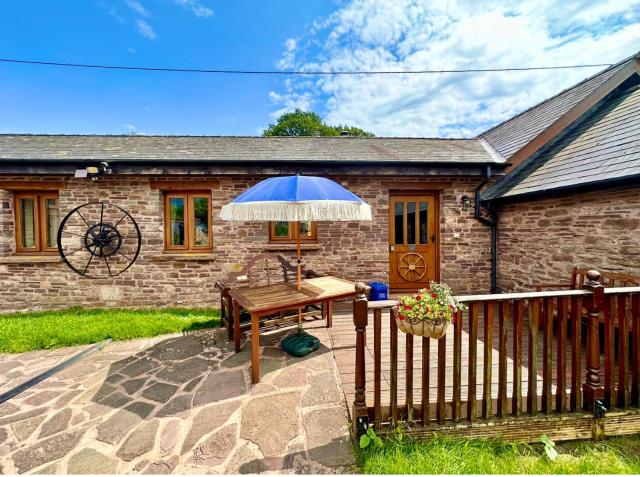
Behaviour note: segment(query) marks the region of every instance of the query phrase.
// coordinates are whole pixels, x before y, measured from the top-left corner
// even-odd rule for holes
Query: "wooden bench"
[[[586,274],[591,268],[582,268],[574,266],[571,273],[570,281],[561,283],[550,283],[540,284],[536,286],[536,291],[545,291],[549,289],[569,289],[571,290],[582,289],[586,281]],[[600,271],[600,283],[606,287],[617,287],[640,286],[640,276],[616,272]]]
[[[229,292],[232,288],[254,287],[297,280],[297,266],[290,263],[283,256],[269,253],[264,253],[252,257],[240,271],[230,273],[224,280],[218,281],[214,284],[220,293],[220,300],[221,325],[227,328],[228,340],[233,339],[233,317],[232,302]],[[280,312],[275,315],[264,317],[260,323],[260,327],[276,326],[285,322],[297,320],[299,312],[295,309]],[[322,306],[308,306],[303,310],[302,318],[325,318],[326,312]],[[307,279],[320,277],[324,275],[312,270],[306,270],[302,267],[302,277]],[[243,333],[250,330],[249,316],[241,310],[241,319],[245,319],[240,328]]]
[[[570,281],[562,283],[552,283],[540,284],[536,286],[536,291],[546,291],[550,289],[566,289],[575,290],[582,289],[586,281],[586,275],[590,268],[584,268],[573,266],[571,274]],[[607,288],[620,287],[631,287],[640,286],[640,276],[636,276],[619,272],[601,271],[599,282]],[[629,330],[632,330],[632,323],[629,315],[627,325]],[[604,323],[604,313],[600,318],[600,323]],[[583,310],[583,321],[585,320],[586,310]],[[613,326],[618,327],[617,320]]]

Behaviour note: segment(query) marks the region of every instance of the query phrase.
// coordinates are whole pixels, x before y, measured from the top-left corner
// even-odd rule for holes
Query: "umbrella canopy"
[[[326,178],[320,177],[295,175],[270,178],[262,181],[245,191],[230,203],[222,207],[221,216],[222,220],[237,221],[372,221],[371,210],[368,204],[339,184]]]

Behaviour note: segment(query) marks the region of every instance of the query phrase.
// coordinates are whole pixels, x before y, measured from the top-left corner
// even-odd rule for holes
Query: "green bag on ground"
[[[296,357],[302,357],[318,349],[319,349],[320,343],[319,339],[303,331],[301,331],[282,339],[281,346],[284,351]]]

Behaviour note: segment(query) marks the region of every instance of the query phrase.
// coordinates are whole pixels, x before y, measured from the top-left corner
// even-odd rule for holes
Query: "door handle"
[[[436,238],[436,234],[435,233],[431,235],[431,242],[434,243],[435,243]]]

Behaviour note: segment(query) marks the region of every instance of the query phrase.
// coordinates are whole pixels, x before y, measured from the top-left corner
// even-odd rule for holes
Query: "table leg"
[[[259,345],[259,316],[252,314],[251,317],[251,348],[252,370],[252,382],[255,384],[259,383],[260,379]]]
[[[232,301],[233,315],[234,337],[235,351],[236,353],[240,351],[240,307],[239,303],[234,300]]]
[[[329,300],[328,302],[327,300],[327,325],[326,323],[327,328],[331,328],[332,326],[333,305],[333,302]]]

